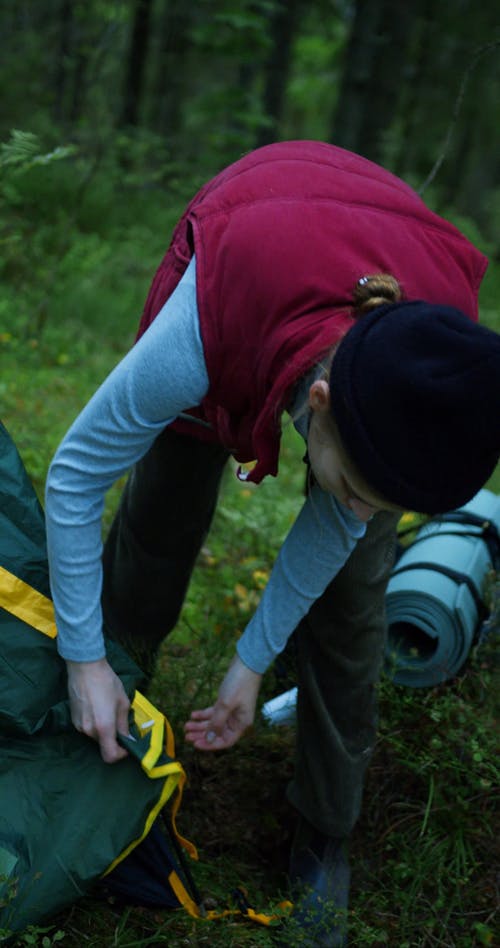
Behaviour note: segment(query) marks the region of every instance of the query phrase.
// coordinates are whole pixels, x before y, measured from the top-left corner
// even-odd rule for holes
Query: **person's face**
[[[353,465],[343,447],[330,410],[330,396],[328,383],[322,380],[318,380],[312,384],[309,393],[309,405],[311,409],[311,416],[308,435],[308,456],[315,479],[321,488],[331,494],[342,504],[349,508],[361,521],[366,522],[376,513],[381,510],[403,511],[402,509],[384,499],[372,491]]]

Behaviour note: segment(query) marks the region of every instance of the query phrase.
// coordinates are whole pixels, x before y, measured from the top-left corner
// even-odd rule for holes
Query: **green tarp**
[[[16,449],[4,427],[0,423],[0,940],[30,924],[36,924],[88,892],[93,882],[145,835],[163,804],[184,781],[183,769],[173,757],[173,745],[167,722],[147,701],[137,694],[131,719],[131,741],[127,741],[130,757],[114,765],[103,764],[96,743],[75,731],[70,720],[64,663],[57,654],[46,557],[43,513]],[[109,642],[107,656],[131,697],[140,678],[139,670],[117,645]]]

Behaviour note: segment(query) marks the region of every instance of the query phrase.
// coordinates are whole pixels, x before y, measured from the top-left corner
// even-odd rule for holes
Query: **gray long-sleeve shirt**
[[[95,661],[105,656],[100,601],[102,578],[101,556],[102,552],[101,523],[105,494],[112,484],[145,454],[159,433],[183,411],[201,403],[209,387],[201,337],[196,296],[196,262],[193,258],[184,276],[152,325],[103,383],[71,427],[54,456],[47,478],[45,505],[51,582],[58,632],[58,649],[63,658],[75,661]],[[282,546],[258,608],[238,641],[237,650],[244,663],[256,672],[263,672],[282,650],[295,627],[343,565],[367,527],[351,511],[315,485]],[[305,426],[297,422],[296,426],[306,438]]]

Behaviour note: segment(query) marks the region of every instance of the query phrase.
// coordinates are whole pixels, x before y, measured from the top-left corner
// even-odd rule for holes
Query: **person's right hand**
[[[127,756],[127,751],[118,744],[116,737],[118,733],[129,735],[128,714],[130,703],[120,680],[105,658],[92,662],[82,662],[66,661],[68,676],[68,690],[72,722],[78,731],[94,739],[99,743],[102,759],[108,763],[113,763]]]

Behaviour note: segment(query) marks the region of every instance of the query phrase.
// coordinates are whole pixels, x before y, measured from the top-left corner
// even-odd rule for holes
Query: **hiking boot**
[[[310,825],[304,818],[300,816],[291,852],[289,874],[294,902],[294,909],[287,929],[288,945],[314,946],[318,948],[345,948],[347,941],[346,937],[350,874],[346,840],[326,836]]]

